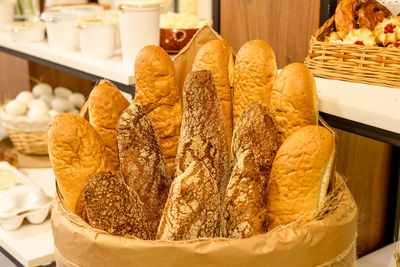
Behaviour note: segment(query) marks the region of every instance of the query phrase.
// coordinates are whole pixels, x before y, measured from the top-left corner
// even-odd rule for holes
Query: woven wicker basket
[[[8,129],[8,134],[14,146],[18,151],[26,154],[41,155],[48,155],[47,132],[27,132],[13,131]]]
[[[400,88],[400,50],[395,48],[389,48],[357,45],[340,43],[324,42],[325,37],[330,35],[334,28],[335,23],[333,15],[311,38],[309,54],[305,60],[305,63],[314,74],[315,76],[333,79],[342,80],[377,85]]]

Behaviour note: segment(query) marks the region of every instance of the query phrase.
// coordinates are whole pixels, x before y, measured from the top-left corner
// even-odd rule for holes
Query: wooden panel
[[[337,130],[339,137],[339,141],[337,171],[343,175],[355,199],[359,209],[358,239],[357,252],[361,255],[371,252],[382,244],[385,224],[390,167],[391,153],[391,146],[387,144],[346,132]]]
[[[29,90],[30,86],[29,78],[28,65],[28,61],[10,55],[2,52],[0,52],[0,103],[6,99],[11,99],[15,97],[18,93],[24,90]]]
[[[49,84],[54,87],[62,86],[70,89],[74,92],[80,92],[87,96],[88,96],[94,84],[91,82],[63,72],[38,64],[29,61],[29,67],[30,75],[34,78],[31,85],[35,85],[36,83],[35,81],[45,82]]]
[[[268,42],[274,50],[277,57],[278,68],[281,68],[289,63],[297,61],[303,62],[308,52],[310,36],[319,28],[320,0],[310,0],[308,1],[300,0],[221,0],[221,34],[231,45],[237,52],[241,45],[252,39],[262,39]]]

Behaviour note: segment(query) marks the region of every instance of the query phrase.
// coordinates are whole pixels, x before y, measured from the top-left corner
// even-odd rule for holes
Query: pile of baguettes
[[[314,77],[304,64],[296,63],[286,66],[278,75],[274,52],[266,42],[258,40],[250,41],[241,47],[234,62],[231,47],[223,40],[211,40],[198,51],[191,72],[187,76],[181,93],[177,87],[174,67],[169,55],[161,48],[154,46],[144,47],[137,57],[135,65],[136,97],[130,104],[111,83],[103,80],[93,90],[80,115],[62,114],[55,117],[48,129],[50,157],[55,174],[60,201],[67,210],[80,216],[93,227],[117,235],[130,235],[141,239],[184,240],[215,237],[246,238],[295,221],[302,223],[312,220],[324,202],[334,170],[335,138],[329,130],[318,125],[318,101]]]

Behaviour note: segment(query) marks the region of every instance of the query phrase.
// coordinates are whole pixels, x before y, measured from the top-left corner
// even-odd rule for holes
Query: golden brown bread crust
[[[346,33],[353,29],[357,29],[365,27],[370,30],[373,31],[376,25],[381,22],[385,18],[392,16],[390,12],[386,7],[374,0],[369,0],[365,1],[359,0],[341,0],[338,5],[335,12],[335,27],[338,32],[342,31]]]
[[[117,136],[120,159],[121,174],[123,178],[130,187],[135,190],[146,206],[146,210],[149,214],[149,219],[152,224],[152,232],[156,233],[163,209],[168,196],[168,192],[172,181],[170,177],[168,168],[161,150],[157,137],[150,120],[146,115],[144,109],[137,103],[132,103],[124,112],[119,121],[117,129]]]
[[[135,75],[136,89],[134,102],[141,104],[152,123],[155,131],[159,139],[160,144],[168,165],[171,174],[174,174],[174,167],[179,137],[182,114],[182,109],[181,102],[175,76],[175,72],[173,64],[169,55],[160,47],[151,45],[142,49],[136,58],[135,65]]]
[[[77,115],[64,113],[56,116],[51,123],[48,129],[49,151],[50,160],[56,177],[59,193],[61,194],[65,208],[72,212],[77,214],[77,206],[82,207],[83,203],[78,203],[83,189],[86,182],[94,173],[104,170],[105,160],[105,148],[100,137],[94,128],[84,119]]]
[[[210,238],[219,237],[220,233],[221,211],[217,185],[207,168],[200,162],[194,160],[181,176],[176,177],[171,186],[168,198],[159,227],[157,238],[163,240],[186,240],[209,237]]]
[[[318,124],[318,97],[314,77],[308,68],[303,63],[292,63],[283,68],[279,74],[274,85],[271,93],[269,113],[274,122],[278,132],[278,140],[280,144],[291,134],[296,130],[304,126]]]
[[[268,114],[268,108],[257,102],[251,102],[245,109],[242,115],[239,119],[235,127],[232,143],[232,166],[236,165],[238,157],[247,150],[251,150],[255,161],[260,171],[265,173],[268,179],[270,171],[276,153],[278,149],[278,136],[276,128],[272,119]]]
[[[277,68],[274,51],[272,49],[269,44],[261,40],[253,40],[244,44],[240,49],[237,55],[235,63],[233,102],[233,125],[235,126],[245,107],[251,102],[256,101],[268,107],[269,103],[270,94],[277,72]]]
[[[212,40],[204,44],[197,53],[192,69],[192,71],[203,70],[207,69],[212,72],[219,98],[224,118],[227,141],[229,150],[231,144],[232,134],[233,130],[232,107],[232,97],[229,73],[230,62],[233,62],[232,50],[228,43],[224,40]]]
[[[89,224],[93,227],[107,232],[111,234],[124,236],[129,234],[141,239],[154,239],[155,237],[152,232],[149,225],[146,221],[144,211],[145,207],[134,190],[133,190],[118,176],[110,172],[99,172],[92,176],[87,182],[84,188],[84,194]]]
[[[233,170],[231,175],[224,202],[224,222],[225,227],[223,236],[233,238],[246,238],[250,236],[267,232],[266,199],[266,194],[265,173],[261,172],[255,161],[253,154],[249,149],[240,154],[238,161]]]
[[[119,171],[118,147],[117,146],[116,129],[119,119],[122,113],[130,104],[117,88],[112,84],[106,80],[102,80],[92,91],[87,102],[87,107],[89,119],[88,120],[92,126],[96,129],[102,139],[106,149],[107,170],[117,172]]]
[[[189,166],[193,161],[197,161],[202,162],[205,166],[210,172],[211,176],[215,179],[219,178],[218,158],[219,160],[218,151],[214,145],[203,137],[196,136],[198,137],[191,138],[185,141],[181,147],[179,147],[178,154],[176,160],[176,176],[181,175]]]
[[[183,113],[180,138],[179,143],[179,151],[182,151],[183,144],[188,140],[195,137],[199,137],[209,141],[217,148],[219,176],[216,179],[222,201],[224,196],[229,177],[229,163],[224,120],[219,100],[213,79],[212,74],[209,70],[202,70],[189,73],[186,78],[184,85],[183,98]]]
[[[335,139],[331,132],[323,127],[313,125],[301,128],[288,137],[278,151],[273,164],[267,190],[267,210],[269,230],[279,226],[287,224],[296,220],[303,216],[305,221],[313,218],[317,210],[322,204],[326,194],[330,178],[333,174],[334,170],[335,144]]]

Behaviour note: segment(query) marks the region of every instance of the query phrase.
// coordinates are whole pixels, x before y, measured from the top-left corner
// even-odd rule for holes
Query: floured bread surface
[[[179,151],[182,151],[183,144],[188,140],[195,137],[199,137],[209,141],[216,147],[217,151],[218,159],[217,163],[219,176],[216,180],[222,200],[225,193],[225,191],[229,177],[229,163],[224,120],[211,71],[206,70],[202,70],[189,73],[184,83],[183,102],[183,113],[180,138],[179,143]]]
[[[265,172],[269,178],[269,176],[274,158],[278,149],[278,141],[277,132],[274,123],[268,114],[268,109],[263,105],[257,102],[251,102],[246,108],[236,124],[232,142],[232,165],[237,164],[237,159],[245,150],[251,150],[253,154],[255,162],[257,165],[260,171]]]
[[[56,116],[50,124],[48,131],[49,149],[49,153],[50,159],[56,178],[59,192],[62,197],[64,206],[73,213],[77,213],[77,206],[82,207],[78,209],[82,211],[83,203],[78,203],[80,198],[82,200],[81,194],[86,181],[95,173],[104,169],[105,161],[105,148],[100,137],[94,128],[82,117],[72,114],[64,113]]]
[[[182,107],[175,75],[174,67],[170,57],[165,50],[157,46],[151,45],[142,49],[136,58],[135,65],[135,97],[134,102],[141,104],[152,123],[155,131],[159,139],[160,144],[168,165],[171,174],[174,174],[174,167],[178,144],[182,114]]]
[[[224,234],[225,237],[236,238],[246,238],[250,236],[267,232],[266,195],[265,178],[265,174],[260,172],[252,153],[249,151],[245,151],[239,156],[237,164],[233,169],[228,187],[226,193],[224,204],[224,213],[223,213],[225,225]]]
[[[269,230],[281,225],[285,225],[302,217],[306,221],[312,219],[315,214],[322,205],[325,199],[330,179],[334,173],[335,151],[335,139],[331,132],[325,128],[320,126],[306,126],[298,130],[286,139],[278,151],[273,164],[267,190],[267,212],[268,216]]]
[[[171,178],[155,132],[150,120],[146,115],[144,110],[140,104],[132,103],[124,112],[119,121],[117,129],[117,135],[120,160],[121,174],[123,178],[130,187],[135,190],[146,206],[146,210],[149,214],[149,218],[152,225],[152,230],[156,232],[163,209],[168,196],[168,192],[171,184]]]
[[[192,162],[197,161],[202,162],[205,166],[210,172],[211,176],[216,180],[219,176],[218,159],[218,151],[214,145],[203,137],[195,137],[185,141],[178,151],[177,159],[176,164],[176,176],[180,175],[189,167]]]
[[[212,73],[220,102],[224,118],[228,148],[230,148],[233,130],[232,111],[232,96],[230,82],[230,73],[233,73],[233,60],[232,49],[226,41],[218,39],[219,40],[212,40],[203,45],[197,53],[194,61],[192,71],[203,70],[210,70]]]
[[[221,211],[217,185],[210,173],[203,163],[195,161],[179,176],[172,183],[168,198],[160,224],[158,231],[157,238],[163,240],[187,240],[201,238],[211,238],[218,237],[220,233]]]
[[[251,40],[243,45],[238,52],[235,63],[234,82],[233,107],[233,122],[234,126],[245,108],[250,102],[256,101],[268,108],[270,95],[277,73],[277,66],[274,52],[267,42],[260,40]]]
[[[123,180],[122,178],[109,172],[99,172],[91,177],[87,182],[84,188],[84,193],[89,224],[93,227],[115,235],[133,235],[141,239],[154,239],[155,237],[151,230],[150,224],[146,221],[144,211],[145,207],[143,203],[139,198],[135,191],[130,188]]]
[[[130,104],[117,88],[112,84],[105,80],[102,80],[92,91],[88,99],[87,103],[88,119],[90,123],[97,131],[102,139],[106,149],[107,170],[114,171],[118,171],[119,167],[118,150],[116,136],[116,128],[120,117],[122,113]]]
[[[308,68],[303,63],[292,63],[282,69],[278,76],[271,93],[270,104],[269,111],[278,131],[278,136],[280,144],[289,136],[294,132],[302,127],[309,125],[318,125],[318,98],[314,76]]]

